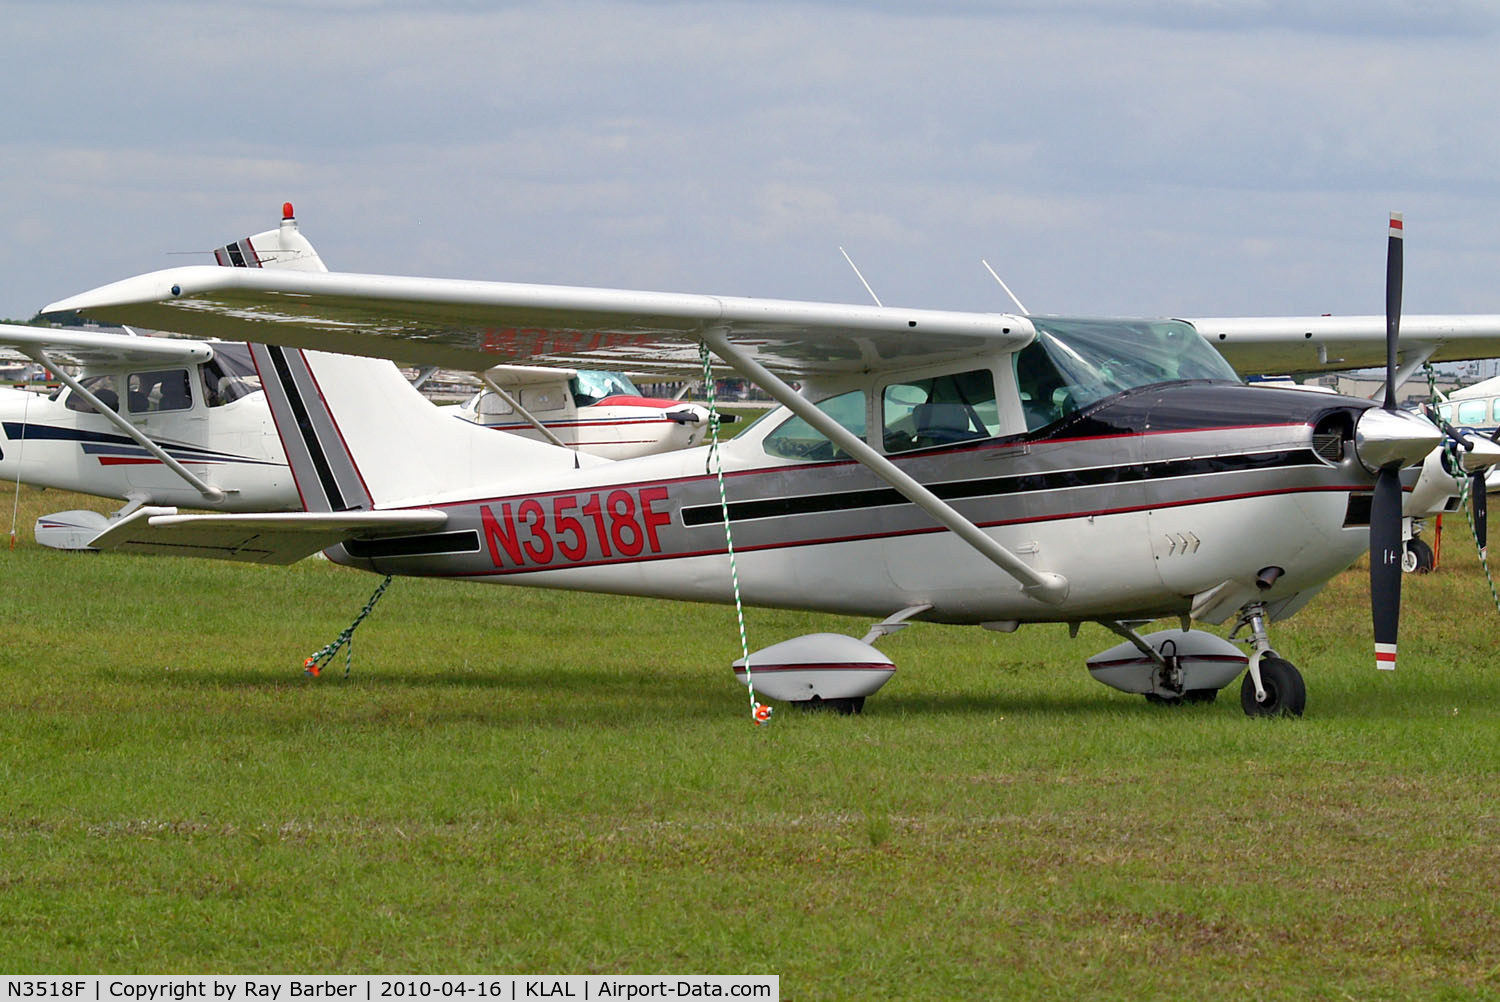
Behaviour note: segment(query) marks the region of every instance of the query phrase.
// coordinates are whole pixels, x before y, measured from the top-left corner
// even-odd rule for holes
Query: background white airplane
[[[28,390],[0,388],[0,479],[120,499],[124,515],[143,504],[171,504],[226,511],[299,509],[301,505],[247,346],[242,343],[196,341],[5,325],[0,325],[0,342],[45,363],[66,385],[50,398]],[[107,516],[84,510],[53,513],[37,520],[37,540],[45,545],[78,549],[108,524]],[[68,375],[64,360],[83,367],[81,377]]]
[[[707,431],[708,409],[702,405],[670,399],[645,396],[623,372],[501,365],[478,374],[486,387],[453,409],[456,417],[475,424],[573,448],[610,459],[626,459],[700,445]],[[734,415],[721,415],[721,421],[734,421]]]
[[[254,349],[308,512],[193,516],[144,508],[99,537],[99,546],[279,563],[325,548],[330,558],[381,573],[456,576],[481,581],[817,609],[882,618],[865,639],[806,637],[744,658],[774,696],[858,705],[893,668],[869,642],[913,619],[1014,629],[1027,622],[1103,622],[1127,643],[1090,661],[1099,680],[1162,700],[1207,698],[1244,670],[1241,698],[1246,713],[1301,713],[1306,695],[1300,672],[1270,646],[1268,623],[1293,614],[1369,547],[1377,666],[1394,667],[1400,594],[1400,468],[1425,458],[1443,434],[1423,418],[1349,397],[1247,388],[1188,322],[1016,316],[388,276],[180,268],[127,279],[46,307],[170,329],[277,343]],[[702,449],[611,464],[435,418],[389,363],[282,344],[474,369],[478,361],[645,368],[692,375],[715,359],[762,387],[784,407],[719,449],[722,481]],[[1416,323],[1417,334],[1457,341],[1462,357],[1500,353],[1500,322],[1454,330],[1447,319]],[[1400,230],[1392,219],[1385,350],[1394,380],[1400,307]],[[1233,618],[1248,635],[1250,656],[1188,623]],[[1166,615],[1183,627],[1142,637],[1136,626]],[[1296,320],[1278,322],[1283,340],[1316,341]],[[732,528],[739,575],[732,582],[724,538]]]

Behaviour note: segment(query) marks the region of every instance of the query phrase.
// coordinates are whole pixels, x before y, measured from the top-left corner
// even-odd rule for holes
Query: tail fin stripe
[[[326,502],[332,512],[349,510],[313,424],[312,418],[297,386],[285,356],[285,349],[271,345],[268,350],[279,385],[295,420],[299,436],[325,495]]]

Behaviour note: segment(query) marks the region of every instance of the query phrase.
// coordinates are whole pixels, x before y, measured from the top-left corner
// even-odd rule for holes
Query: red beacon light
[[[284,220],[289,220],[294,218],[294,212],[292,203],[288,201],[283,203],[282,207]]]

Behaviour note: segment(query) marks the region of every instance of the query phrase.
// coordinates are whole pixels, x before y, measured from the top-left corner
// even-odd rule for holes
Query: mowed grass
[[[304,677],[300,663],[353,619],[379,579],[310,559],[289,569],[47,551],[30,542],[31,519],[82,499],[21,489],[21,543],[2,553],[0,693],[0,970],[11,972],[346,972],[777,973],[784,998],[1475,998],[1500,996],[1500,624],[1462,519],[1450,518],[1440,573],[1406,580],[1400,671],[1374,671],[1364,574],[1347,573],[1272,638],[1305,671],[1310,701],[1303,720],[1247,720],[1234,685],[1213,705],[1161,709],[1093,683],[1081,662],[1117,640],[1099,627],[1030,626],[1011,636],[919,624],[882,643],[901,669],[858,718],[781,711],[757,729],[727,665],[739,652],[733,609],[399,578],[357,635],[351,676],[339,658],[320,680]],[[750,609],[752,648],[817,629],[862,634],[867,621]]]

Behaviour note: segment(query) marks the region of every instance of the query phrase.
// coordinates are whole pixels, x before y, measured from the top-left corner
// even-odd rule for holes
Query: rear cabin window
[[[146,413],[189,409],[193,406],[188,369],[167,370],[130,374],[128,378],[128,408],[133,413]]]
[[[882,395],[883,442],[887,452],[894,453],[990,437],[998,433],[1000,425],[993,376],[988,368],[886,385]]]
[[[208,407],[219,407],[262,390],[258,373],[251,358],[248,345],[236,342],[216,342],[215,347],[215,356],[200,367],[203,383],[204,399]]]
[[[1457,404],[1456,410],[1457,418],[1456,423],[1462,425],[1480,425],[1487,422],[1488,399],[1463,400]]]
[[[482,418],[503,416],[513,414],[513,407],[496,393],[485,391],[478,395],[475,407],[476,413]]]
[[[828,460],[845,458],[845,454],[801,418],[794,415],[786,419],[763,440],[763,451],[774,457],[807,460]],[[817,408],[862,440],[866,432],[866,393],[860,389],[825,399],[817,404]]]

